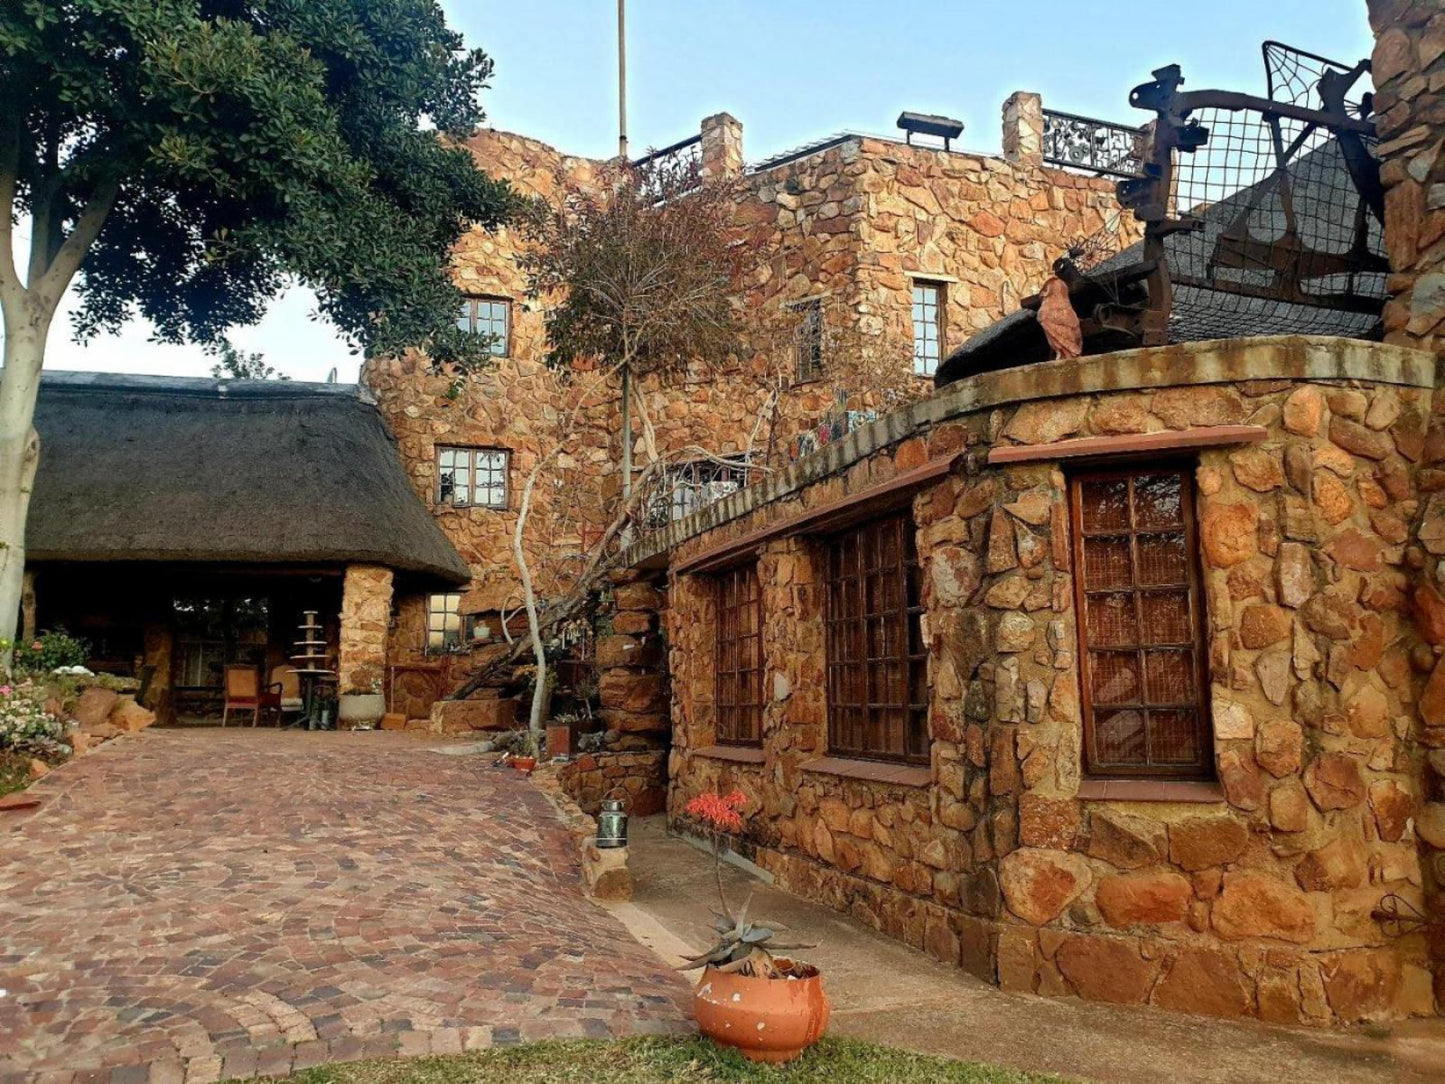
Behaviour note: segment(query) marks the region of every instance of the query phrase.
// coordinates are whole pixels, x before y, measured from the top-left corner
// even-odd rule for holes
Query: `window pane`
[[[717,581],[717,615],[715,659],[716,691],[715,741],[724,744],[760,744],[763,706],[763,673],[762,640],[757,631],[761,626],[761,594],[755,566],[749,565],[719,574]]]

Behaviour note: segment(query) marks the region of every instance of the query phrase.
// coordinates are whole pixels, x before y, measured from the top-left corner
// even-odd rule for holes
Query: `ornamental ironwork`
[[[1043,158],[1051,164],[1088,170],[1098,174],[1122,177],[1136,177],[1142,174],[1141,154],[1145,137],[1142,129],[1098,119],[1043,109]]]

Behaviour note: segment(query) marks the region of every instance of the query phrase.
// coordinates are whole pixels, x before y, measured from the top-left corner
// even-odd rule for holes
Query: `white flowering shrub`
[[[0,752],[13,752],[36,756],[57,755],[65,752],[60,740],[65,732],[64,724],[44,710],[47,694],[44,686],[29,680],[20,680],[15,682],[0,684]]]

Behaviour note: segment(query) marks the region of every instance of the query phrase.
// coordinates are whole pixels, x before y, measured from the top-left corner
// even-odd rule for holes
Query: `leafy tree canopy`
[[[232,325],[253,323],[286,283],[296,279],[316,290],[322,310],[355,345],[375,354],[424,345],[436,361],[480,361],[478,345],[454,328],[458,295],[445,270],[450,247],[469,225],[498,223],[512,205],[508,188],[478,172],[469,153],[441,137],[467,135],[483,117],[478,98],[493,68],[481,50],[465,49],[433,0],[4,0],[0,12],[0,209],[13,197],[13,218],[32,217],[29,285],[33,290],[68,242],[83,241],[86,210],[104,222],[83,255],[77,335],[111,331],[137,312],[153,322],[162,341],[217,342]]]

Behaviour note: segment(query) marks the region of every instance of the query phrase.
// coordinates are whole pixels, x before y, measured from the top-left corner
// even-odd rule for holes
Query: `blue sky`
[[[1135,123],[1147,118],[1127,108],[1127,91],[1163,63],[1180,62],[1190,89],[1211,86],[1263,92],[1260,42],[1272,38],[1351,63],[1373,47],[1363,0],[1213,0],[1207,4],[1160,0],[1132,4],[1101,0],[888,0],[628,0],[629,129],[634,153],[694,134],[701,117],[726,110],[743,122],[746,154],[751,161],[843,129],[890,133],[901,109],[950,115],[965,121],[964,148],[998,151],[1000,103],[1015,89],[1038,91],[1052,108]],[[570,153],[602,157],[616,154],[616,0],[441,0],[453,25],[496,60],[493,88],[484,97],[490,124],[551,142]],[[234,340],[297,379],[323,379],[334,365],[343,381],[354,379],[359,362],[323,323],[310,319],[311,299],[298,289],[278,301],[261,324],[235,333]],[[76,346],[60,323],[52,334],[48,367],[204,375],[211,363],[197,348],[152,345],[145,325],[133,322],[122,335]]]

